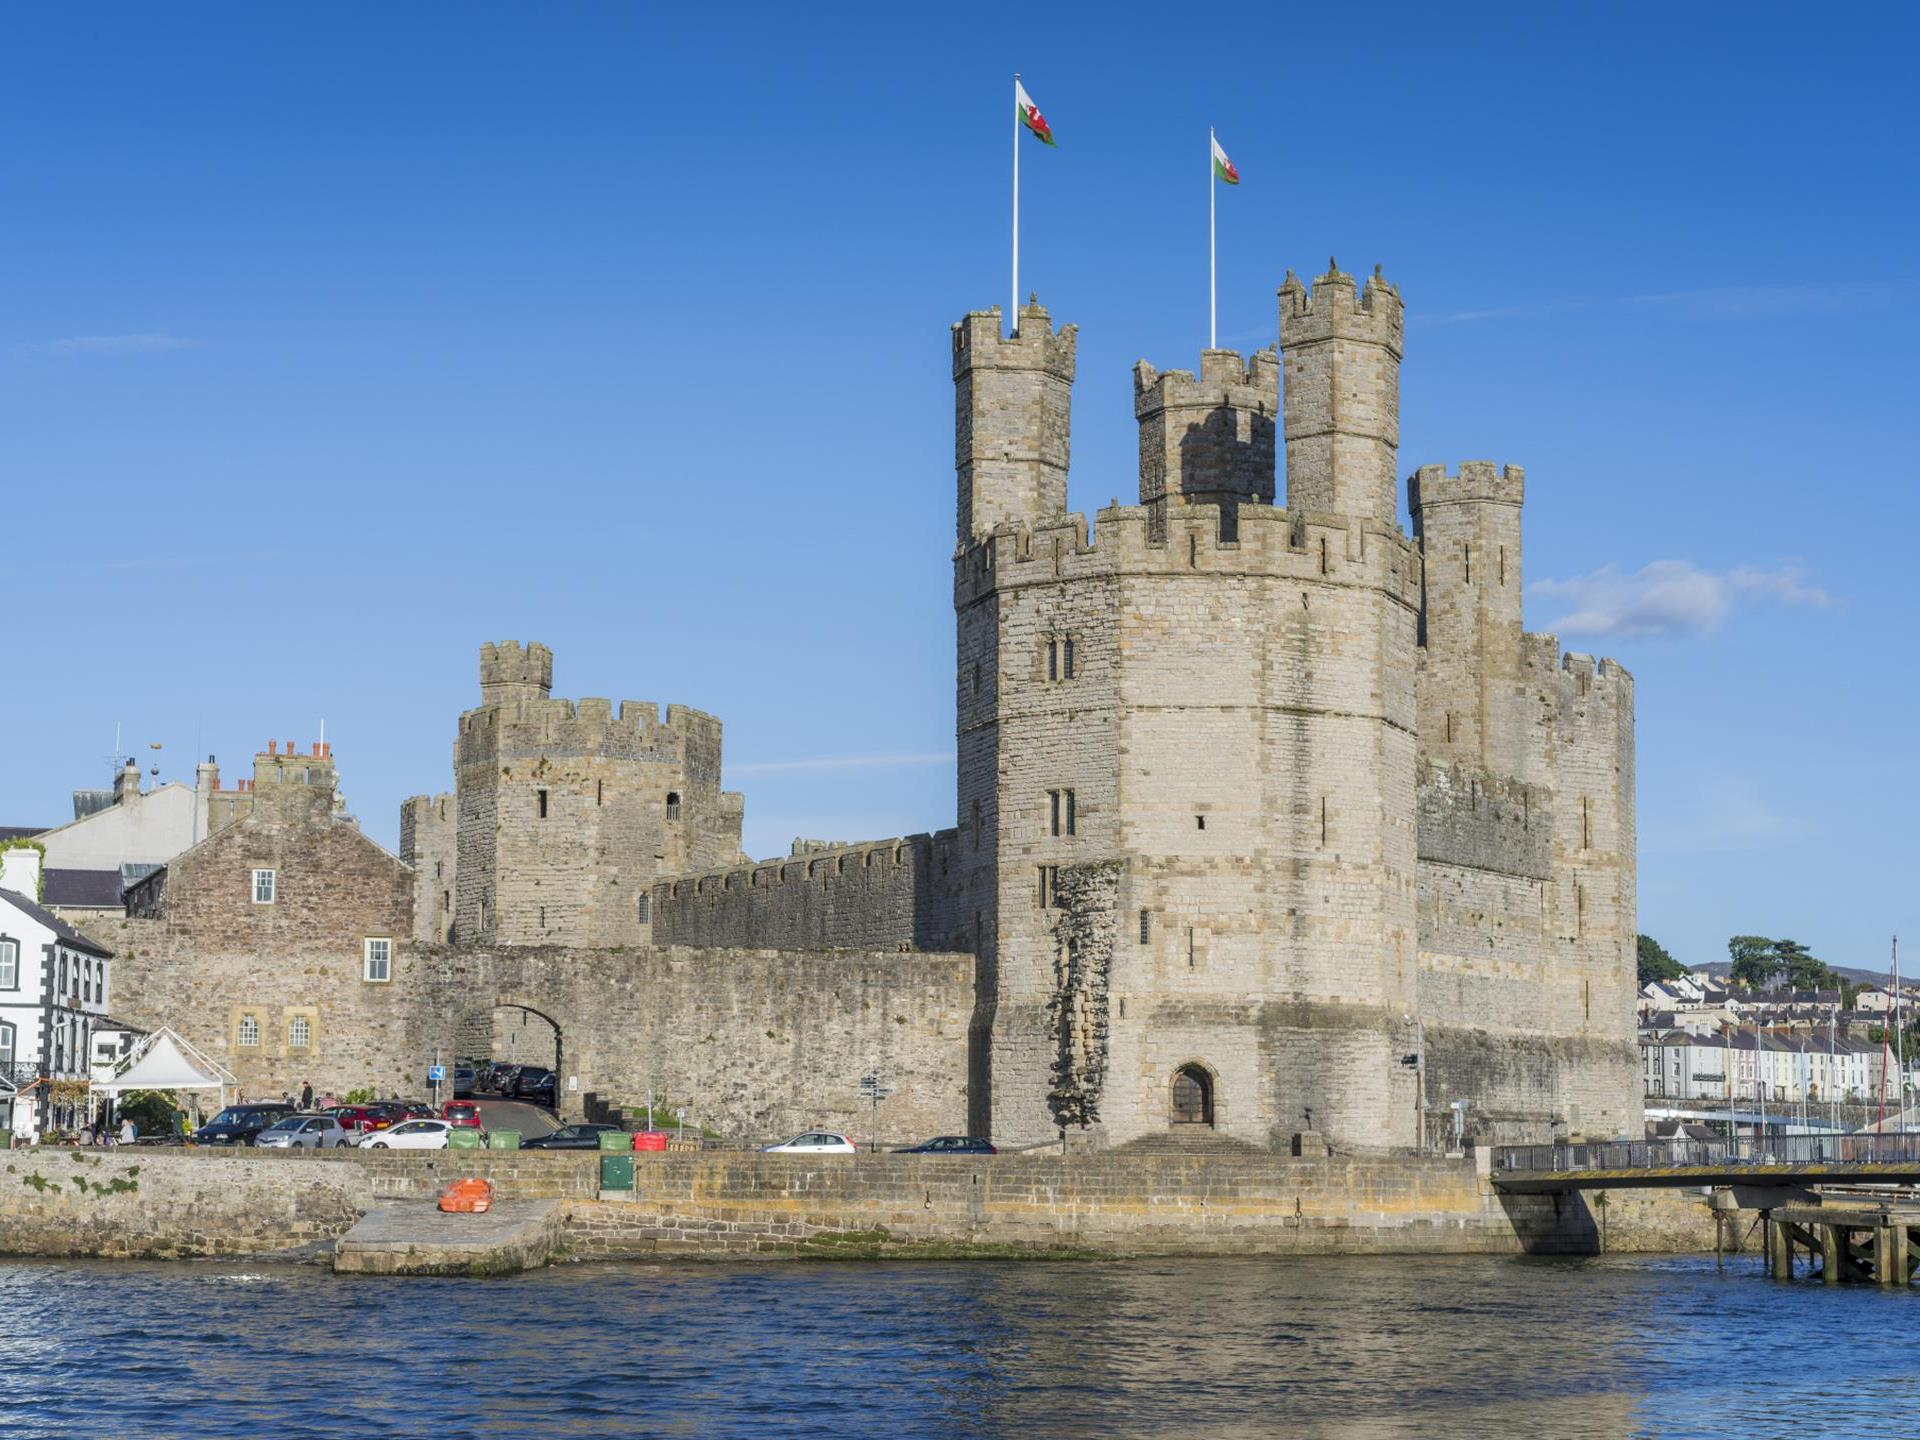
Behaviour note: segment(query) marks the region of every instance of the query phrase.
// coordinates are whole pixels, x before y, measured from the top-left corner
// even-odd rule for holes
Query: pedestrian
[[[136,1143],[138,1136],[138,1127],[132,1119],[129,1117],[124,1119],[120,1131],[119,1139],[121,1144],[130,1145]]]
[[[300,1101],[300,1109],[305,1112],[312,1109],[314,1091],[310,1081],[305,1081],[302,1087]]]

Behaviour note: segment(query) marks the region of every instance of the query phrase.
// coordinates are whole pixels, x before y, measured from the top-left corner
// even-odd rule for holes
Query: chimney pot
[[[270,740],[268,754],[273,755],[278,754],[278,742],[274,740]]]

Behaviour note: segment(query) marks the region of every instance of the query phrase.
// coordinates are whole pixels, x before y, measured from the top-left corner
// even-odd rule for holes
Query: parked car
[[[270,1126],[294,1112],[294,1107],[281,1101],[230,1106],[219,1112],[213,1120],[198,1129],[193,1136],[195,1143],[209,1145],[255,1145],[259,1135]]]
[[[452,1095],[456,1098],[467,1098],[473,1095],[477,1086],[478,1072],[474,1066],[463,1064],[457,1064],[452,1071]]]
[[[493,1093],[504,1096],[510,1096],[513,1092],[513,1083],[521,1066],[502,1064],[494,1068],[490,1088]]]
[[[477,1103],[471,1100],[454,1100],[444,1105],[440,1117],[450,1125],[458,1127],[482,1128],[482,1120]]]
[[[436,1113],[433,1107],[425,1101],[410,1100],[410,1101],[389,1102],[391,1106],[403,1112],[405,1116],[415,1118],[436,1118]]]
[[[392,1117],[366,1106],[345,1105],[335,1107],[329,1112],[350,1132],[358,1134],[386,1128],[392,1124]]]
[[[930,1139],[917,1145],[899,1148],[893,1152],[901,1154],[984,1155],[998,1154],[997,1148],[986,1140],[974,1137],[943,1136]]]
[[[556,1090],[556,1077],[553,1071],[542,1067],[524,1066],[517,1071],[513,1082],[512,1095],[516,1098],[535,1100],[545,1100],[549,1105],[554,1101]]]
[[[764,1153],[783,1153],[848,1154],[856,1153],[857,1146],[844,1135],[831,1132],[804,1132],[785,1142],[764,1147]]]
[[[354,1138],[335,1116],[328,1114],[296,1114],[285,1117],[258,1133],[254,1143],[260,1147],[324,1149],[352,1145]]]
[[[361,1148],[380,1149],[445,1149],[448,1145],[448,1135],[452,1128],[446,1120],[424,1119],[409,1119],[395,1125],[390,1129],[366,1136],[360,1142]]]
[[[593,1150],[598,1148],[600,1135],[604,1133],[624,1134],[622,1127],[598,1123],[583,1123],[563,1126],[547,1135],[524,1140],[522,1149]]]

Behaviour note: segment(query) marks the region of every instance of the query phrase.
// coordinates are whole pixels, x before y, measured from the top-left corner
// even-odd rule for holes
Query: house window
[[[0,1065],[11,1065],[14,1061],[16,1027],[8,1023],[0,1023]]]
[[[241,1017],[237,1030],[236,1039],[239,1047],[258,1047],[260,1039],[260,1028],[257,1018],[250,1013]]]
[[[265,868],[257,868],[252,871],[252,892],[253,902],[257,904],[273,903],[276,897],[276,870]]]
[[[636,899],[636,914],[638,923],[645,924],[650,923],[650,895],[642,892]]]
[[[549,792],[545,789],[541,789],[536,792],[537,798],[537,810],[538,818],[543,819],[549,818]]]
[[[15,990],[19,988],[19,943],[12,939],[0,938],[0,989]]]
[[[305,1049],[311,1045],[311,1022],[307,1016],[295,1016],[290,1020],[288,1030],[288,1047],[294,1049]]]
[[[1071,790],[1049,790],[1050,820],[1050,831],[1053,836],[1074,836],[1077,832],[1077,824],[1075,792]]]
[[[367,938],[364,943],[364,980],[374,983],[385,983],[391,980],[391,940],[387,938]]]
[[[681,798],[678,792],[668,792],[666,799],[666,819],[670,821],[679,820],[681,812]]]

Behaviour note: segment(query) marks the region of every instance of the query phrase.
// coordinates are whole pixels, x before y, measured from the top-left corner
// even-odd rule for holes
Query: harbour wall
[[[376,1205],[429,1199],[456,1175],[491,1178],[501,1198],[562,1200],[559,1255],[579,1258],[1077,1254],[1102,1256],[1477,1253],[1586,1254],[1599,1249],[1598,1212],[1580,1195],[1501,1197],[1469,1158],[1289,1158],[1265,1154],[1033,1153],[973,1159],[901,1156],[771,1156],[749,1151],[636,1155],[633,1198],[601,1198],[597,1154],[576,1152],[298,1153],[43,1149],[0,1153],[0,1253],[138,1259],[271,1253],[336,1239]],[[1604,1214],[1609,1250],[1700,1251],[1713,1246],[1713,1220],[1697,1195],[1615,1191]]]

